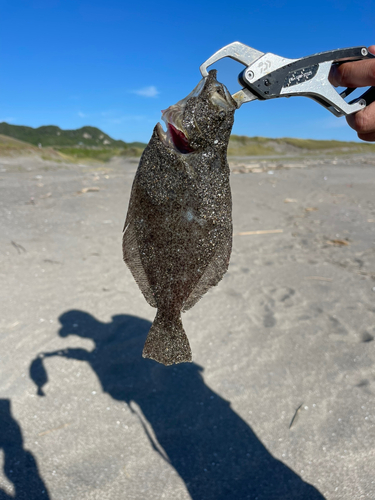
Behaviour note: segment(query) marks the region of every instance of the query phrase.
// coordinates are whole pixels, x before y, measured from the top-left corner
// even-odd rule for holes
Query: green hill
[[[32,145],[44,148],[48,147],[60,152],[66,157],[74,160],[91,159],[95,159],[99,161],[107,161],[114,156],[140,156],[146,144],[139,142],[127,143],[121,140],[115,140],[99,129],[95,127],[87,126],[74,130],[64,130],[59,127],[53,125],[43,126],[36,128],[26,126],[14,125],[3,122],[0,125],[0,135],[7,136]]]
[[[8,136],[38,146],[40,143],[43,147],[48,146],[75,146],[79,145],[84,146],[96,146],[127,147],[127,143],[123,141],[113,139],[99,129],[95,127],[86,126],[75,130],[63,130],[56,126],[51,125],[34,128],[26,126],[13,125],[3,122],[0,125],[0,134]]]

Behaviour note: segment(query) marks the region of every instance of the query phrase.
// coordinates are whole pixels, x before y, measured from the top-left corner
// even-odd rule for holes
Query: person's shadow
[[[44,395],[43,388],[48,379],[42,360],[53,355],[87,362],[97,375],[104,391],[117,400],[126,402],[132,409],[131,402],[135,402],[141,409],[144,416],[153,429],[157,442],[151,436],[141,415],[140,420],[154,450],[172,465],[183,480],[193,500],[275,500],[324,500],[323,496],[312,486],[304,482],[299,476],[269,453],[245,421],[231,409],[230,404],[205,385],[202,375],[203,369],[195,363],[189,363],[167,367],[141,357],[145,338],[151,325],[149,321],[128,315],[114,315],[112,323],[102,323],[86,312],[72,310],[61,314],[59,336],[64,337],[73,334],[94,340],[95,347],[92,351],[76,348],[42,354],[33,361],[30,367],[30,374],[37,386],[39,396]]]
[[[6,477],[13,486],[14,494],[10,495],[0,488],[0,500],[49,500],[49,495],[46,487],[43,481],[40,477],[36,461],[32,454],[23,448],[23,439],[20,426],[11,414],[11,404],[9,399],[0,399],[0,448],[3,452],[3,470]]]

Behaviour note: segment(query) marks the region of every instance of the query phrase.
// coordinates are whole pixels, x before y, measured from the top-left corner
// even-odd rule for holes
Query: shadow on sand
[[[50,498],[45,485],[39,474],[37,464],[35,459],[31,453],[23,448],[23,439],[21,429],[19,425],[12,415],[10,400],[6,399],[0,399],[0,448],[3,452],[3,470],[5,476],[13,487],[14,493],[8,494],[0,487],[0,500],[47,500]]]
[[[41,354],[30,366],[30,375],[38,387],[38,394],[43,396],[43,385],[49,380],[43,365],[44,357],[61,356],[89,363],[99,379],[103,389],[115,399],[129,404],[134,401],[139,406],[154,432],[158,442],[153,441],[144,424],[144,429],[155,452],[164,455],[183,480],[193,500],[256,500],[324,500],[323,496],[312,486],[304,482],[299,476],[269,453],[245,421],[231,409],[230,404],[205,385],[202,375],[203,369],[195,363],[165,367],[153,361],[141,358],[143,345],[151,323],[143,319],[127,315],[114,316],[111,323],[102,323],[86,312],[72,310],[60,315],[61,328],[58,335],[65,337],[71,334],[92,339],[96,345],[93,351],[77,348]]]

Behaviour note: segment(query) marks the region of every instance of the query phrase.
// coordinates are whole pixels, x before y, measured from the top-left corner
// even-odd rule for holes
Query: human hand
[[[334,86],[339,86],[353,88],[371,86],[375,86],[375,58],[360,61],[348,62],[332,68],[329,79]],[[359,112],[351,114],[346,117],[349,126],[355,130],[361,140],[368,141],[375,141],[375,101]],[[369,52],[375,55],[375,44],[369,47]]]

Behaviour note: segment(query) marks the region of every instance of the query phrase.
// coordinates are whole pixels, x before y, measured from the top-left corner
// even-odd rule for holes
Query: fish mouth
[[[196,150],[191,146],[188,135],[182,124],[185,107],[188,100],[193,97],[198,97],[201,93],[205,84],[206,78],[203,78],[191,92],[189,95],[175,104],[162,111],[162,119],[165,123],[167,127],[167,132],[164,131],[161,124],[159,122],[157,128],[159,136],[163,143],[167,146],[182,154],[188,154],[192,153]],[[196,123],[194,124],[199,131],[199,129]]]
[[[175,104],[162,111],[162,118],[165,123],[167,128],[166,132],[163,130],[162,125],[158,122],[158,131],[160,139],[162,140],[164,144],[182,154],[188,154],[195,151],[190,144],[187,135],[182,126],[182,122],[184,107],[178,104]]]

